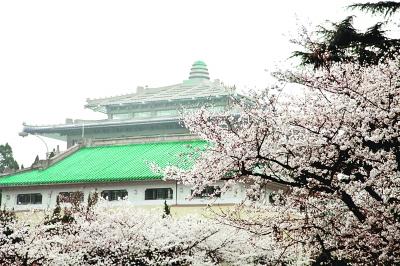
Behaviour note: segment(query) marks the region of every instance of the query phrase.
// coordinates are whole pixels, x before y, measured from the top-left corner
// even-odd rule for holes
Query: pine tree
[[[4,173],[4,171],[8,169],[11,170],[18,170],[19,168],[18,164],[14,158],[13,157],[13,152],[11,146],[7,143],[4,145],[0,145],[0,173]]]
[[[360,3],[354,4],[349,6],[349,8],[354,9],[358,9],[362,11],[371,13],[372,14],[382,14],[386,17],[389,17],[393,15],[398,11],[400,10],[400,2],[392,1],[379,1],[381,2],[373,3],[368,2],[366,3]]]
[[[164,204],[164,208],[162,217],[165,218],[169,216],[171,216],[170,207],[167,203],[165,199]]]
[[[38,164],[40,160],[38,154],[35,158],[34,162],[32,163],[31,167],[37,165]]]
[[[377,64],[380,60],[388,58],[394,58],[394,55],[400,51],[400,39],[386,37],[383,27],[384,23],[380,22],[368,28],[365,32],[361,32],[354,28],[353,23],[353,16],[349,16],[338,23],[333,23],[328,27],[320,26],[318,33],[321,41],[308,40],[302,44],[304,49],[293,53],[293,57],[300,58],[302,65],[312,65],[314,69],[323,68],[329,69],[333,63],[342,62],[355,62],[361,65],[366,65]],[[358,9],[364,12],[375,14],[383,14],[387,19],[400,10],[400,2],[384,1],[383,2],[373,3],[355,4],[347,7],[351,9]]]

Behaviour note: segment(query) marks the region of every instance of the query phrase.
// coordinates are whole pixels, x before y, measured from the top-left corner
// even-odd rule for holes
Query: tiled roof
[[[121,146],[84,147],[66,158],[43,170],[34,170],[25,172],[17,173],[0,178],[0,187],[15,186],[78,183],[103,182],[146,180],[162,179],[161,176],[151,171],[149,164],[153,162],[161,166],[174,165],[186,168],[190,167],[191,161],[185,153],[192,152],[196,148],[201,148],[205,146],[205,141],[181,141],[177,142],[163,142],[125,145]]]
[[[105,112],[105,106],[112,105],[119,105],[137,103],[144,103],[162,101],[171,101],[204,98],[204,99],[223,96],[231,96],[234,92],[230,89],[228,89],[217,81],[214,82],[206,80],[187,80],[182,83],[170,86],[155,88],[142,88],[135,93],[111,97],[95,99],[88,99],[85,107],[98,111]]]

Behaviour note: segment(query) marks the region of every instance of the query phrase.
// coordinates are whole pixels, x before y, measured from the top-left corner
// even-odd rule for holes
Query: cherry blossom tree
[[[270,236],[259,237],[245,230],[220,223],[218,221],[198,216],[172,217],[168,215],[162,215],[162,211],[146,211],[142,209],[137,209],[125,201],[111,204],[105,201],[100,202],[88,207],[85,203],[78,206],[67,204],[62,204],[42,220],[35,223],[21,219],[17,219],[12,212],[6,211],[0,213],[0,265],[7,265],[222,265],[243,265],[264,264],[270,262],[276,251]],[[291,259],[293,264],[298,262],[297,256]]]
[[[193,133],[208,141],[209,145],[197,157],[193,169],[185,170],[171,166],[164,169],[165,177],[176,179],[183,183],[193,185],[196,191],[220,181],[224,182],[223,192],[239,182],[246,185],[248,199],[252,199],[251,207],[246,209],[247,215],[237,215],[244,210],[226,213],[220,218],[227,223],[259,234],[273,236],[279,250],[288,253],[295,246],[302,246],[313,263],[369,264],[400,264],[400,82],[399,57],[382,61],[375,65],[361,66],[356,63],[333,64],[329,69],[316,70],[304,68],[289,72],[280,72],[275,74],[282,83],[261,93],[254,93],[248,97],[235,97],[233,109],[220,115],[205,108],[184,117],[184,123]],[[279,184],[286,189],[265,196],[265,189],[274,184]],[[281,88],[292,86],[296,85],[296,93],[287,93]],[[274,259],[283,259],[280,255]]]

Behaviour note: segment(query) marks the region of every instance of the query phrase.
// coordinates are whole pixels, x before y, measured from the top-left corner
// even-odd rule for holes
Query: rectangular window
[[[176,110],[159,110],[161,111],[157,111],[157,116],[163,117],[166,116],[176,116],[178,115],[178,111]]]
[[[121,114],[115,114],[113,115],[113,119],[118,119],[116,120],[120,119],[122,120],[124,119],[128,119],[132,118],[132,114],[130,113],[123,113]]]
[[[218,186],[206,186],[200,193],[194,194],[194,192],[192,189],[191,194],[194,196],[192,197],[199,198],[216,197],[221,197],[220,187]]]
[[[128,194],[127,190],[105,190],[101,192],[101,196],[105,199],[109,201],[112,201],[123,200],[127,198]]]
[[[152,113],[148,111],[146,112],[140,112],[134,113],[134,117],[137,118],[148,118],[152,116]]]
[[[76,191],[74,192],[60,192],[58,196],[59,198],[59,202],[62,203],[80,202],[83,202],[84,200],[84,193],[80,191]]]
[[[145,192],[145,200],[157,200],[172,199],[173,197],[173,190],[170,188],[156,188],[154,189],[146,189]]]
[[[39,193],[33,193],[31,194],[18,194],[17,197],[17,205],[21,205],[36,204],[42,204],[42,195]]]

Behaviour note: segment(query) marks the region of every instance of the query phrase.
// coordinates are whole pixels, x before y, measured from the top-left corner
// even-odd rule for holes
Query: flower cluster
[[[108,206],[108,202],[101,202],[92,207],[82,206],[60,206],[50,213],[41,221],[35,223],[22,219],[17,219],[12,212],[4,211],[0,214],[0,265],[6,265],[219,265],[223,264],[236,265],[249,265],[268,262],[275,252],[270,237],[256,237],[245,230],[220,223],[214,220],[198,216],[187,216],[176,218],[167,215],[163,215],[158,211],[145,211],[121,201],[119,205]]]
[[[225,220],[254,232],[270,233],[283,249],[300,243],[315,262],[333,262],[363,264],[400,264],[400,173],[400,84],[399,57],[389,60],[385,60],[376,65],[363,67],[354,63],[342,63],[317,71],[304,69],[294,72],[277,74],[278,78],[287,83],[297,84],[298,93],[285,93],[281,89],[272,88],[249,97],[233,98],[233,109],[229,113],[217,114],[204,108],[183,118],[185,125],[194,133],[211,143],[197,160],[194,167],[188,171],[169,166],[164,171],[166,176],[194,186],[199,190],[218,181],[225,181],[224,191],[237,182],[247,184],[248,199],[260,199],[265,187],[279,185],[285,188],[269,198],[277,198],[268,204],[255,203],[254,214],[237,220],[235,215],[224,215]]]

